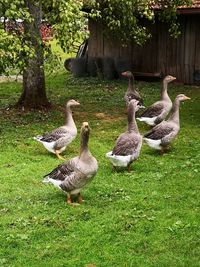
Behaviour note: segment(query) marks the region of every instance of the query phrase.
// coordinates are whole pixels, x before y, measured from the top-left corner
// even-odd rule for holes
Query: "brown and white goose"
[[[167,121],[163,121],[159,124],[155,126],[152,130],[144,135],[144,141],[151,147],[158,150],[161,150],[161,154],[162,154],[167,150],[169,145],[174,139],[177,135],[180,129],[179,112],[180,101],[181,102],[189,99],[191,99],[183,94],[179,94],[175,99],[174,103],[173,104],[172,112],[170,117]]]
[[[172,102],[169,96],[167,91],[169,83],[176,79],[175,77],[168,75],[163,79],[161,93],[161,100],[158,101],[153,104],[149,107],[142,113],[140,117],[137,118],[138,120],[146,123],[149,125],[154,126],[164,120],[170,111],[172,107]]]
[[[114,147],[112,151],[108,152],[105,157],[108,157],[112,163],[114,170],[117,166],[120,167],[127,167],[129,172],[130,170],[130,164],[138,158],[139,156],[142,144],[142,137],[139,132],[135,118],[135,112],[139,109],[138,102],[137,100],[133,99],[129,102],[128,107],[128,126],[127,131],[121,134],[118,138]]]
[[[93,157],[89,150],[88,145],[90,129],[88,123],[84,122],[81,128],[81,141],[80,152],[79,156],[73,158],[63,163],[53,170],[52,172],[45,176],[43,182],[46,183],[50,183],[67,193],[67,203],[72,203],[71,195],[78,195],[78,202],[80,203],[83,201],[81,196],[80,191],[83,187],[91,181],[97,172],[98,166],[97,160]]]
[[[127,71],[123,72],[122,71],[122,76],[127,77],[129,80],[128,87],[124,97],[126,104],[128,107],[128,103],[133,99],[139,100],[138,101],[138,106],[139,104],[140,108],[144,108],[143,104],[143,100],[140,95],[136,88],[134,81],[134,77],[132,73],[133,72]]]
[[[35,140],[42,143],[47,150],[55,154],[60,159],[65,159],[59,154],[62,153],[66,148],[66,146],[70,144],[75,138],[77,134],[77,129],[75,123],[73,119],[71,108],[72,106],[76,106],[80,105],[80,103],[72,99],[73,100],[69,100],[66,104],[65,119],[65,125],[62,126],[54,130],[50,133],[47,133],[43,135],[34,137]]]

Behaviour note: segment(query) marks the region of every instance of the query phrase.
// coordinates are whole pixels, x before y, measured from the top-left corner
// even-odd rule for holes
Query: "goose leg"
[[[72,201],[71,196],[68,192],[67,194],[67,198],[66,201],[68,204],[72,204]]]
[[[163,155],[163,154],[168,152],[169,148],[169,146],[165,146],[167,147],[162,147],[161,151],[160,149],[160,154]]]
[[[62,160],[64,160],[66,159],[59,154],[59,150],[55,150],[55,153],[58,158]]]
[[[118,171],[117,170],[116,166],[113,165],[112,170],[114,172]]]
[[[128,172],[131,172],[131,164],[128,164],[127,168]]]
[[[160,155],[163,155],[164,154],[164,150],[163,147],[160,151]]]
[[[84,201],[79,191],[78,196],[78,202],[80,205],[83,201],[84,203]]]

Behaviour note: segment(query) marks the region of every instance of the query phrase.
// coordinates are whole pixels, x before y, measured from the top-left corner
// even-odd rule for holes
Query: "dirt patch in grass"
[[[96,118],[106,121],[116,121],[124,119],[124,116],[116,116],[118,115],[114,116],[111,116],[107,114],[103,113],[96,113],[94,114]]]

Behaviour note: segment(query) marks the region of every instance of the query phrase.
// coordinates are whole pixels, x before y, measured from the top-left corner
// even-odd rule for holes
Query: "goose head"
[[[70,100],[66,103],[66,106],[70,108],[72,106],[77,106],[81,104],[77,101],[73,99],[72,99]]]
[[[124,71],[126,72],[122,72],[121,75],[125,77],[130,78],[132,77],[133,79],[133,75],[131,71]]]
[[[168,83],[172,82],[172,81],[176,80],[176,77],[169,75],[167,75],[164,79],[165,82]]]
[[[135,109],[134,110],[136,113],[140,108],[142,106],[138,105],[139,101],[135,99],[133,99],[129,102],[128,109],[129,110]]]
[[[89,123],[87,122],[83,122],[81,128],[81,132],[82,134],[87,133],[91,132],[90,131]]]
[[[182,94],[178,94],[180,95],[177,95],[176,100],[180,102],[182,102],[190,99],[192,98],[185,96],[187,95]]]

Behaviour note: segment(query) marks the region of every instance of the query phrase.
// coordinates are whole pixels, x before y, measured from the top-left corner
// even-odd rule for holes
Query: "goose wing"
[[[48,133],[44,134],[40,140],[46,142],[51,142],[56,141],[60,138],[65,136],[66,137],[68,135],[70,135],[70,133],[68,129],[64,127],[60,127],[56,129],[50,133]]]
[[[174,131],[174,127],[166,122],[163,122],[156,126],[149,132],[144,135],[145,138],[156,140],[159,140],[164,138],[170,134]]]
[[[123,156],[132,155],[136,150],[139,144],[139,138],[134,137],[129,135],[125,133],[125,134],[120,135],[116,142],[116,144],[112,151],[112,154],[115,155],[119,155]]]
[[[65,181],[66,177],[71,175],[76,171],[77,157],[63,163],[59,165],[48,174],[43,177],[45,178],[47,177],[55,180]]]
[[[59,185],[60,188],[64,191],[68,192],[72,191],[76,189],[81,189],[84,185],[90,181],[95,174],[97,172],[93,173],[84,173],[81,169],[79,165],[81,165],[81,162],[79,157],[75,157],[75,158],[65,162],[54,169],[51,173],[47,174],[44,178],[44,182],[46,179],[47,181],[53,179],[53,180],[62,181]]]
[[[148,108],[142,113],[140,117],[147,117],[151,118],[159,116],[163,111],[164,107],[164,104],[162,103],[156,103],[154,104]]]

